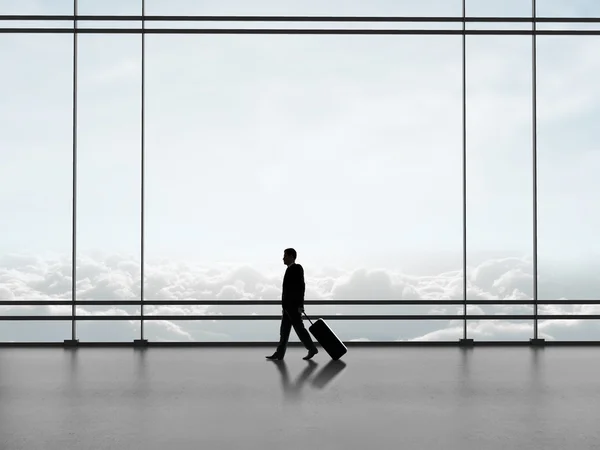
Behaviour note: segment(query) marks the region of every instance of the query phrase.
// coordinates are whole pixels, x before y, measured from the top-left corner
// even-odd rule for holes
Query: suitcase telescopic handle
[[[308,319],[311,324],[312,326],[313,324],[313,323],[310,319],[303,310],[303,313],[307,319]]]

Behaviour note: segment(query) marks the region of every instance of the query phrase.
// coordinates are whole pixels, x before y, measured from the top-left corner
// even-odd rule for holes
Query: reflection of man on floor
[[[308,364],[298,377],[294,383],[290,383],[289,373],[285,362],[281,360],[276,360],[275,362],[280,373],[281,377],[281,382],[285,397],[291,400],[296,400],[300,398],[301,390],[306,383],[313,372],[317,368],[318,364],[310,360]]]
[[[310,360],[308,364],[297,378],[294,384],[290,383],[289,375],[286,364],[283,360],[275,360],[276,365],[281,377],[281,382],[285,397],[290,400],[299,400],[301,391],[305,384],[307,384],[309,378],[317,368],[318,364]],[[312,388],[323,389],[337,377],[346,366],[345,362],[338,360],[332,360],[324,367],[312,378],[311,382]]]

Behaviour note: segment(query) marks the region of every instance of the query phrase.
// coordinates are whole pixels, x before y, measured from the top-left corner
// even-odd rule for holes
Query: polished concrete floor
[[[283,364],[264,360],[271,348],[150,348],[142,351],[129,348],[29,349],[0,349],[0,450],[135,449],[211,449],[417,449],[597,449],[600,445],[600,349],[594,348],[358,348],[350,347],[342,362],[331,362],[322,349],[312,364],[302,360],[306,350],[291,346]]]

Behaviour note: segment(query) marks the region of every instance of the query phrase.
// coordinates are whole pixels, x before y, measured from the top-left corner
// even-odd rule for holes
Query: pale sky
[[[147,257],[173,256],[212,261],[264,262],[290,245],[327,264],[349,259],[387,265],[391,255],[450,252],[459,263],[462,237],[461,162],[461,38],[457,36],[147,36],[146,133],[147,167]],[[6,159],[1,169],[9,194],[2,197],[2,234],[12,236],[1,245],[8,250],[68,252],[70,241],[72,37],[57,35],[2,35],[0,39],[6,63],[0,82],[9,88],[0,112],[8,128],[1,141]],[[531,75],[531,39],[526,36],[497,37],[477,36],[468,39],[468,252],[507,250],[519,255],[532,252]],[[78,143],[78,245],[81,250],[99,249],[139,254],[140,140],[140,36],[82,35],[79,40]],[[595,172],[599,165],[595,121],[599,89],[596,81],[598,37],[539,37],[538,49],[539,252],[550,259],[599,254],[599,244],[592,237],[600,222],[597,210],[586,206],[594,201]],[[202,2],[147,2],[148,14],[255,13],[340,14],[460,14],[460,2],[369,2],[369,12],[361,2],[326,2],[285,2],[257,2],[250,12],[246,2]],[[469,15],[528,14],[522,2],[487,2],[468,2]],[[136,13],[139,2],[80,1],[80,13]],[[587,2],[538,2],[539,15],[594,13]],[[38,12],[68,12],[57,3],[39,2]]]
[[[146,36],[146,255],[149,264],[240,264],[281,276],[282,249],[295,246],[308,273],[316,276],[323,268],[393,270],[429,276],[462,269],[462,69],[460,36],[301,36],[150,35]],[[0,52],[3,56],[0,149],[0,253],[66,258],[65,278],[70,274],[71,226],[72,79],[73,37],[68,35],[0,35]],[[532,210],[531,36],[468,36],[468,84],[468,263],[472,272],[489,258],[511,257],[524,262],[525,279],[504,291],[492,291],[507,280],[497,273],[485,294],[504,299],[513,288],[531,296]],[[540,289],[553,298],[572,294],[573,264],[597,264],[600,253],[597,173],[600,169],[599,99],[600,36],[538,37],[538,163],[539,241]],[[140,125],[141,37],[137,35],[80,35],[78,45],[78,247],[82,258],[99,251],[107,255],[125,255],[135,264],[140,254]],[[462,15],[461,1],[236,1],[146,0],[146,14]],[[530,16],[530,1],[467,1],[469,16]],[[539,16],[600,16],[600,1],[537,1]],[[0,1],[0,13],[72,14],[73,1]],[[140,1],[79,0],[79,14],[140,14]],[[146,281],[155,299],[199,295],[197,289],[173,295],[169,279]],[[55,292],[35,288],[27,295],[70,296],[70,281]],[[462,298],[460,282],[442,296]],[[100,294],[129,298],[120,287]],[[5,295],[22,298],[6,279]],[[95,283],[85,277],[84,260],[78,282]],[[138,297],[134,272],[128,288]],[[595,286],[578,297],[597,295]],[[315,288],[315,298],[332,294]],[[584,282],[596,285],[592,270]],[[550,281],[562,285],[553,293]]]

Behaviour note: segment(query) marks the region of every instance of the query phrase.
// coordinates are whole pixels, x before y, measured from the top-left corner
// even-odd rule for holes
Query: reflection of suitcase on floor
[[[323,319],[319,319],[313,323],[305,313],[305,315],[311,324],[309,330],[321,346],[323,347],[333,360],[337,360],[347,352],[347,348],[344,344],[335,334]]]

